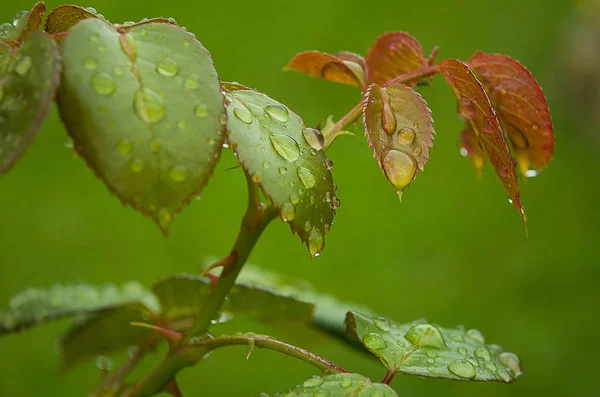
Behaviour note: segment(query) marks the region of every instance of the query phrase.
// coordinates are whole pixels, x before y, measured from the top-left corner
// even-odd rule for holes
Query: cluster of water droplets
[[[0,24],[0,38],[7,38],[11,37],[16,33],[16,29],[22,20],[24,18],[28,17],[29,11],[23,10],[16,13],[13,19],[12,23],[4,23]]]

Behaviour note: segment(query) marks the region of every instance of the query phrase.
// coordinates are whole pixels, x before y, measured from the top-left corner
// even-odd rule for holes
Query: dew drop
[[[198,87],[198,83],[197,79],[192,77],[193,78],[186,78],[184,82],[184,84],[185,88],[191,91],[196,90]]]
[[[418,345],[420,347],[429,347],[443,350],[448,349],[441,333],[436,327],[430,324],[419,324],[407,331],[404,337],[414,345]]]
[[[483,348],[479,348],[474,351],[474,355],[478,358],[479,358],[485,361],[491,361],[491,355],[489,351],[487,349]]]
[[[300,201],[299,197],[295,194],[292,194],[290,197],[290,202],[291,200],[292,204],[296,204]]]
[[[90,37],[90,40],[93,42],[97,42],[99,38],[100,37],[96,34],[92,34]]]
[[[314,128],[304,128],[302,131],[304,139],[308,145],[312,148],[316,150],[321,150],[324,146],[325,140],[323,136],[319,130]]]
[[[189,46],[191,44],[190,40],[186,38],[183,42],[184,46]]]
[[[531,130],[533,131],[537,131],[539,130],[539,126],[538,125],[534,123],[534,124],[531,125]]]
[[[89,70],[93,70],[97,68],[98,64],[94,59],[89,58],[85,58],[83,62],[84,69],[85,68]]]
[[[476,115],[476,108],[474,103],[469,99],[465,97],[462,97],[459,102],[459,111],[462,116],[466,119],[473,119]]]
[[[178,64],[173,60],[169,58],[164,58],[166,59],[161,60],[156,67],[156,71],[161,75],[167,77],[172,77],[176,76],[179,70]]]
[[[476,374],[476,370],[474,366],[469,362],[465,360],[457,360],[448,365],[448,370],[455,375],[459,377],[467,379],[471,379],[475,378]]]
[[[208,108],[207,106],[203,104],[200,104],[196,106],[194,112],[198,117],[206,117],[208,114]]]
[[[182,182],[186,180],[187,178],[188,172],[187,168],[183,165],[176,165],[169,170],[169,175],[172,180],[178,182]]]
[[[121,139],[118,144],[118,149],[121,154],[126,155],[132,152],[133,146],[129,140],[127,139]]]
[[[151,124],[156,123],[163,119],[166,111],[163,99],[158,93],[148,87],[144,87],[142,91],[136,91],[135,100],[135,108],[138,115],[144,122]]]
[[[159,211],[159,223],[162,228],[165,229],[168,227],[171,222],[173,218],[171,213],[168,209],[163,207]]]
[[[464,342],[464,339],[462,335],[458,334],[451,334],[449,338],[457,342]]]
[[[457,351],[459,351],[457,352],[463,355],[467,355],[468,354],[468,350],[464,347],[460,346],[462,347],[458,347]]]
[[[350,378],[346,377],[340,381],[340,386],[343,388],[347,388],[351,386],[352,384],[352,380]]]
[[[129,166],[130,171],[134,173],[140,173],[144,168],[144,163],[142,159],[138,157],[136,157],[130,161]]]
[[[397,135],[397,142],[402,145],[408,145],[412,143],[414,141],[415,137],[415,131],[410,128],[401,128]]]
[[[333,197],[332,208],[335,209],[339,208],[341,204],[341,200],[337,197]]]
[[[253,116],[249,110],[244,107],[235,107],[233,111],[233,112],[236,117],[237,118],[244,123],[249,124],[253,123]]]
[[[179,120],[181,121],[178,121],[177,125],[179,129],[185,129],[187,127],[187,123],[183,120]]]
[[[516,354],[509,352],[504,352],[500,354],[499,359],[502,364],[511,370],[512,373],[516,376],[520,375],[522,371],[520,360]]]
[[[382,107],[381,112],[382,122],[382,126],[386,133],[390,135],[394,134],[397,127],[397,120],[393,110],[390,105],[390,99],[386,89],[384,88],[382,91]]]
[[[374,321],[374,323],[377,327],[383,331],[387,332],[389,331],[391,327],[389,319],[388,319],[385,317],[377,317]]]
[[[480,343],[485,343],[485,339],[483,335],[479,330],[475,329],[470,329],[466,332],[466,336]]]
[[[380,350],[385,348],[386,344],[382,337],[378,334],[376,333],[368,333],[368,334],[364,336],[363,341],[364,345],[369,349],[374,350]]]
[[[323,384],[324,380],[320,377],[316,376],[314,376],[304,381],[303,386],[307,388],[317,387],[318,386],[322,384]]]
[[[504,381],[508,383],[511,379],[509,375],[506,371],[502,370],[498,370],[497,373]]]
[[[314,187],[316,183],[316,179],[312,172],[306,168],[302,167],[300,167],[297,172],[300,180],[304,186],[308,189],[310,189]]]
[[[280,167],[279,169],[279,173],[282,175],[286,174],[288,170],[287,169],[286,167]]]
[[[148,34],[149,33],[145,30],[141,30],[143,31],[139,34],[143,37],[146,37]]]
[[[289,112],[287,108],[281,105],[269,105],[265,107],[265,112],[272,118],[276,120],[281,122],[285,122],[287,121],[289,116]]]
[[[314,257],[319,256],[324,246],[324,241],[323,236],[318,229],[313,227],[310,232],[308,240],[308,246],[310,254]]]
[[[408,186],[415,176],[416,170],[416,163],[411,156],[403,152],[396,150],[389,150],[386,154],[383,160],[383,168],[388,179],[394,186],[397,190],[402,191]]]
[[[299,158],[300,154],[299,147],[295,140],[288,135],[278,134],[272,134],[268,136],[275,150],[279,155],[285,159],[290,162],[295,162]]]
[[[113,78],[108,74],[103,72],[95,74],[92,78],[92,86],[95,91],[99,94],[105,96],[112,95],[115,91],[115,84]]]
[[[334,165],[332,160],[330,158],[326,158],[325,160],[325,164],[327,169],[330,170],[332,169]]]
[[[485,368],[486,368],[491,371],[496,371],[496,366],[493,362],[489,361],[484,364]]]
[[[119,67],[115,67],[113,70],[114,74],[119,77],[124,75],[124,71],[123,68]]]
[[[312,225],[310,221],[306,221],[304,226],[304,230],[307,232],[311,231]]]
[[[280,214],[282,218],[285,222],[289,222],[295,219],[295,211],[294,206],[290,203],[285,202],[287,203],[282,204],[280,210]]]

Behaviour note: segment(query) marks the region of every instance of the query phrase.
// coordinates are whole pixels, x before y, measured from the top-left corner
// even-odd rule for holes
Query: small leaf
[[[324,143],[323,150],[326,151],[335,140],[339,137],[343,135],[349,135],[357,138],[355,134],[349,131],[345,130],[337,130],[336,132],[332,133],[336,123],[333,120],[333,116],[329,116],[326,121],[324,126],[321,128],[321,132],[324,138]]]
[[[56,285],[46,289],[36,288],[30,288],[13,296],[10,300],[8,310],[0,312],[0,334],[16,332],[26,328],[52,320],[100,310],[109,307],[127,303],[140,302],[153,311],[158,311],[158,305],[155,298],[151,292],[137,282],[130,282],[119,288],[112,284],[97,287],[81,283],[73,285]]]
[[[505,55],[497,54],[486,54],[478,52],[469,60],[469,64],[481,79],[483,84],[487,89],[496,108],[501,122],[511,141],[517,162],[524,176],[530,176],[530,166],[534,168],[534,174],[547,165],[551,158],[553,153],[555,142],[552,122],[545,96],[539,84],[527,68],[515,60]]]
[[[67,369],[71,368],[82,361],[97,356],[106,356],[133,346],[139,345],[153,333],[151,329],[131,326],[130,322],[144,321],[144,317],[150,317],[151,313],[146,307],[140,304],[128,304],[104,309],[90,315],[79,321],[73,326],[68,331],[58,342],[58,350],[62,357],[63,367]]]
[[[522,372],[518,357],[512,353],[504,352],[499,345],[486,345],[484,337],[477,329],[464,330],[464,328],[448,329],[427,323],[424,319],[407,324],[397,324],[384,317],[373,317],[354,312],[349,312],[346,319],[348,333],[362,342],[366,349],[379,358],[389,370],[412,375],[467,381],[494,381],[512,383]]]
[[[274,396],[289,397],[313,397],[317,396],[338,397],[388,397],[397,396],[397,394],[392,388],[385,384],[379,383],[374,383],[369,379],[359,374],[351,373],[340,373],[323,377],[315,376],[309,378],[301,384],[286,392],[277,394]]]
[[[58,86],[61,67],[59,54],[53,39],[43,32],[32,32],[27,35],[16,50],[0,41],[0,176],[6,173],[23,154],[32,142],[48,112]]]
[[[44,28],[47,33],[54,34],[66,32],[80,21],[92,18],[104,19],[102,16],[86,8],[74,5],[61,5],[50,12],[46,20]]]
[[[222,308],[221,320],[226,320],[232,316],[244,316],[254,318],[264,322],[304,322],[310,319],[314,308],[312,304],[299,301],[290,297],[279,294],[274,291],[245,284],[239,282],[232,289]],[[183,274],[160,281],[154,285],[153,290],[159,301],[162,308],[162,315],[168,321],[187,319],[192,318],[197,315],[205,301],[211,286],[210,281],[204,278]]]
[[[400,195],[405,190],[415,177],[419,169],[423,170],[424,166],[429,159],[429,149],[433,143],[434,129],[430,111],[422,97],[410,88],[402,84],[396,84],[381,88],[378,84],[372,84],[365,95],[363,113],[365,132],[377,160],[391,184],[395,187]]]
[[[464,128],[461,135],[462,146],[461,149],[461,154],[470,158],[473,165],[475,167],[478,179],[481,179],[482,173],[485,163],[486,155],[477,136],[472,128],[471,124],[467,123]]]
[[[14,17],[12,23],[6,23],[0,24],[0,41],[10,41],[17,45],[30,33],[39,30],[46,10],[46,6],[43,2],[39,2],[34,5],[30,11],[19,11]]]
[[[366,64],[363,58],[359,55],[347,52],[343,52],[333,55],[316,51],[308,51],[297,54],[289,63],[284,70],[291,70],[309,75],[310,76],[322,78],[331,81],[355,86],[361,88],[365,87]]]
[[[306,243],[312,256],[317,256],[324,248],[324,236],[329,232],[339,201],[335,195],[333,181],[330,169],[332,165],[322,150],[324,141],[322,136],[318,130],[306,127],[303,120],[296,114],[280,103],[263,94],[250,90],[242,91],[238,90],[229,93],[228,119],[229,143],[246,171],[279,211],[282,219],[290,224],[293,232],[298,234],[302,241]]]
[[[409,34],[404,32],[391,32],[382,35],[377,38],[366,57],[369,73],[368,80],[368,84],[375,83],[381,86],[396,77],[425,67],[427,63],[424,52],[419,42]]]
[[[74,26],[62,43],[64,66],[63,82],[58,97],[60,115],[74,141],[76,149],[94,171],[123,202],[153,219],[165,235],[172,220],[191,199],[200,193],[210,178],[219,158],[224,138],[225,113],[219,80],[210,55],[193,36],[175,25],[160,23],[144,24],[128,29],[126,33],[99,19],[87,19]]]
[[[443,75],[452,88],[459,103],[459,113],[466,121],[470,123],[483,148],[509,196],[510,200],[519,213],[524,223],[526,223],[525,213],[520,200],[519,187],[514,164],[499,121],[495,111],[483,87],[468,65],[455,59],[446,59],[440,63],[441,71]]]

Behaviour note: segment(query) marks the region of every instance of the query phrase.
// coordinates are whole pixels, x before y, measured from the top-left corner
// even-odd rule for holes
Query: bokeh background
[[[441,46],[440,57],[468,58],[475,49],[509,54],[527,65],[545,89],[555,123],[557,144],[554,161],[541,175],[522,184],[522,195],[529,219],[529,239],[490,166],[486,168],[482,182],[477,182],[470,162],[459,155],[460,122],[455,113],[455,98],[439,76],[424,94],[434,113],[437,136],[430,164],[405,193],[402,205],[378,168],[362,136],[362,127],[353,128],[362,139],[341,138],[328,153],[335,163],[334,176],[342,203],[322,256],[312,262],[306,250],[283,222],[275,221],[263,236],[249,261],[267,269],[309,281],[315,288],[346,300],[359,301],[400,322],[423,317],[448,327],[460,324],[481,329],[490,343],[498,343],[520,355],[526,372],[514,385],[461,383],[398,376],[392,385],[404,396],[562,396],[595,394],[600,367],[599,262],[596,245],[600,239],[599,183],[600,129],[600,8],[596,1],[536,0],[357,1],[335,0],[125,1],[107,0],[88,2],[113,22],[169,15],[195,33],[212,54],[222,78],[255,87],[290,106],[313,125],[330,114],[340,117],[361,98],[355,89],[281,70],[295,52],[311,49],[326,51],[348,50],[364,54],[379,33],[404,29],[418,38],[427,52],[435,45]],[[122,206],[65,146],[66,135],[53,108],[36,141],[13,171],[0,180],[0,302],[26,287],[82,280],[93,283],[122,282],[135,279],[149,285],[161,276],[197,271],[207,258],[227,255],[245,207],[246,187],[241,169],[226,171],[236,160],[228,150],[199,202],[193,202],[174,223],[167,242],[149,220]],[[0,339],[0,396],[83,396],[100,377],[93,361],[68,374],[62,374],[53,342],[69,323],[63,321]],[[267,351],[258,351],[247,361],[242,347],[222,350],[179,376],[184,396],[248,396],[285,390],[315,372],[305,365]],[[349,368],[380,379],[385,371],[377,362],[317,331],[302,327],[273,328],[241,322],[236,327],[243,331],[269,332],[317,352]],[[13,14],[32,5],[32,0],[11,0],[0,4],[0,20],[11,21]],[[50,10],[61,3],[48,0]]]

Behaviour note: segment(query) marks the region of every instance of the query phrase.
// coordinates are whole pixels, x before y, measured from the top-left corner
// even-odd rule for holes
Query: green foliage
[[[166,236],[171,222],[192,199],[200,195],[213,173],[223,146],[232,148],[248,180],[248,207],[231,253],[208,269],[223,267],[220,275],[180,275],[158,281],[150,291],[136,283],[95,287],[84,284],[27,290],[11,298],[8,310],[0,312],[0,335],[13,332],[51,320],[76,315],[80,317],[58,343],[65,369],[97,355],[109,355],[134,345],[133,353],[121,369],[105,379],[95,395],[141,397],[166,392],[180,397],[175,375],[205,358],[212,350],[229,345],[248,345],[248,358],[255,347],[274,350],[313,365],[328,377],[313,377],[280,396],[396,396],[389,385],[396,373],[457,380],[512,382],[522,373],[519,358],[496,345],[486,345],[482,333],[474,329],[447,329],[422,321],[399,325],[358,305],[342,303],[301,283],[289,283],[282,277],[254,269],[241,275],[248,283],[234,283],[264,228],[277,216],[290,225],[313,257],[320,256],[340,203],[331,172],[333,164],[324,151],[362,115],[366,134],[378,162],[391,184],[401,195],[428,161],[434,135],[432,115],[425,101],[413,88],[441,73],[457,96],[459,113],[466,125],[462,135],[463,147],[479,172],[488,158],[525,223],[515,166],[516,162],[526,177],[546,166],[554,150],[553,128],[545,97],[535,78],[520,63],[506,56],[477,53],[466,63],[451,58],[434,65],[437,47],[427,59],[419,41],[405,32],[391,32],[378,37],[366,56],[344,51],[332,55],[311,50],[295,56],[286,68],[356,87],[364,94],[362,100],[336,123],[330,116],[321,129],[308,127],[299,115],[271,97],[236,83],[221,83],[209,53],[193,35],[169,18],[145,19],[137,23],[112,24],[95,10],[65,4],[50,13],[41,32],[46,6],[40,2],[31,11],[18,13],[12,24],[0,25],[0,175],[6,173],[29,145],[40,126],[55,95],[59,113],[77,151],[91,169],[123,203],[150,217]],[[210,325],[227,320],[234,315],[271,323],[312,321],[313,325],[356,340],[386,365],[387,373],[380,384],[358,374],[354,374],[313,353],[267,336],[252,334],[216,335]],[[146,352],[156,347],[164,337],[169,343],[169,354],[149,375],[130,385],[125,378]]]
[[[31,288],[14,295],[10,300],[8,309],[0,312],[0,334],[15,332],[47,321],[101,310],[126,303],[139,302],[154,310],[158,310],[158,304],[151,292],[136,282],[129,282],[120,287],[112,284],[96,287],[81,283],[73,285],[56,285],[46,289],[36,288]]]
[[[323,377],[315,376],[309,378],[299,385],[287,392],[276,394],[276,397],[312,397],[317,396],[340,397],[370,397],[374,396],[381,397],[388,397],[397,396],[396,392],[386,384],[378,383],[374,383],[369,379],[361,375],[352,373],[341,373]]]
[[[499,345],[486,345],[484,335],[477,329],[466,330],[462,327],[451,329],[442,328],[422,320],[406,324],[399,324],[391,321],[385,317],[373,317],[354,312],[349,312],[346,319],[346,325],[349,333],[355,337],[391,371],[427,377],[444,378],[465,381],[484,381],[513,382],[522,372],[518,357],[512,353],[504,352]]]

